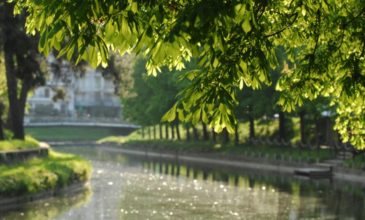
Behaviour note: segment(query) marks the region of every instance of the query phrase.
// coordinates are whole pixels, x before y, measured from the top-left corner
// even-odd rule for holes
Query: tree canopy
[[[127,51],[145,55],[147,60],[146,66],[149,73],[155,76],[164,65],[172,69],[180,69],[184,67],[184,63],[194,57],[198,59],[199,68],[186,74],[185,77],[191,81],[190,85],[180,93],[178,101],[167,114],[165,118],[173,121],[178,110],[185,120],[200,116],[218,131],[224,128],[233,131],[233,126],[236,122],[233,109],[237,102],[238,88],[250,87],[256,89],[271,82],[269,72],[284,62],[290,62],[294,66],[283,70],[278,81],[277,88],[282,94],[278,102],[286,110],[290,111],[308,99],[314,99],[320,96],[329,97],[332,105],[336,106],[337,112],[336,126],[344,141],[349,141],[359,148],[365,148],[365,102],[363,97],[365,85],[364,61],[365,41],[365,0],[342,0],[284,0],[280,1],[264,0],[167,0],[138,1],[134,0],[86,0],[80,1],[56,0],[15,0],[17,13],[24,8],[29,12],[26,26],[29,33],[40,32],[39,49],[46,54],[55,49],[59,51],[60,56],[65,55],[69,58],[76,55],[79,59],[85,59],[95,66],[107,63],[109,52],[114,51],[123,54]],[[286,54],[286,60],[278,59],[277,47],[283,47]]]

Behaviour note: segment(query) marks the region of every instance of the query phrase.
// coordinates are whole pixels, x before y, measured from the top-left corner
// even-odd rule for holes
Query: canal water
[[[34,219],[38,220],[49,219],[67,220],[120,219],[144,220],[149,219],[244,219],[260,220],[264,219],[277,220],[286,219],[365,219],[364,189],[360,186],[347,183],[334,182],[329,180],[308,180],[289,175],[282,175],[254,170],[238,170],[195,164],[186,164],[173,160],[169,161],[142,157],[130,156],[91,147],[64,147],[57,150],[78,154],[88,158],[93,163],[93,175],[88,189],[81,193],[61,196],[31,203],[16,209],[0,213],[0,219]]]

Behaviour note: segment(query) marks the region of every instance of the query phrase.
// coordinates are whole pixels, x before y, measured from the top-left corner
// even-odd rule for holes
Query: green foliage
[[[33,159],[29,161],[12,166],[0,165],[0,196],[15,196],[36,193],[48,190],[56,189],[74,183],[83,182],[89,179],[91,174],[91,166],[88,162],[81,158],[73,155],[54,152],[52,150],[48,158],[38,159]]]
[[[176,110],[183,120],[194,121],[201,117],[218,131],[226,128],[231,132],[236,121],[233,109],[237,102],[237,92],[239,88],[249,87],[256,89],[271,83],[269,71],[282,64],[276,50],[280,45],[284,48],[287,58],[294,66],[284,69],[280,77],[276,88],[283,93],[278,103],[284,107],[287,111],[291,111],[308,99],[313,100],[320,96],[328,97],[337,109],[336,127],[345,141],[349,141],[358,148],[365,148],[364,128],[365,124],[364,81],[365,77],[364,40],[365,19],[364,14],[365,2],[358,0],[341,1],[337,0],[321,0],[317,1],[305,0],[262,1],[257,0],[237,1],[204,0],[190,1],[179,0],[165,1],[143,1],[131,0],[115,1],[96,0],[74,1],[63,0],[55,1],[42,0],[34,1],[17,0],[16,12],[25,7],[29,14],[26,25],[29,33],[40,31],[41,37],[38,47],[46,54],[53,48],[57,49],[60,55],[65,55],[69,58],[75,54],[81,59],[85,59],[95,66],[99,64],[106,64],[110,50],[122,53],[130,50],[146,56],[147,60],[146,66],[149,74],[156,75],[165,65],[171,69],[180,69],[193,57],[198,58],[199,70],[188,72],[185,77],[192,82],[182,91],[176,104]],[[175,105],[165,118],[173,121]]]
[[[136,123],[143,125],[150,125],[159,123],[164,113],[174,105],[179,90],[186,84],[178,79],[181,74],[185,73],[181,71],[170,71],[166,68],[163,69],[161,73],[154,77],[148,77],[145,67],[146,61],[140,58],[135,62],[134,70],[132,74],[134,85],[131,91],[134,95],[129,97],[122,97],[123,109],[123,116]],[[176,117],[164,118],[169,119],[173,119],[168,121],[173,121]],[[170,111],[174,117],[175,115],[175,111]]]
[[[364,170],[365,166],[365,156],[364,154],[360,154],[350,159],[347,159],[345,162],[345,166],[350,167],[348,168],[353,168],[361,170]]]

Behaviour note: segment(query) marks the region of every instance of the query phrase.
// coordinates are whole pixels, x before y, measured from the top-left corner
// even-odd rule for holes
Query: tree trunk
[[[305,143],[306,142],[305,127],[306,127],[305,120],[305,111],[301,111],[299,112],[300,124],[300,135],[301,143]]]
[[[212,128],[212,138],[213,142],[216,142],[217,141],[216,136],[216,131],[215,133],[214,128]]]
[[[167,139],[168,141],[169,137],[169,131],[168,133],[169,128],[168,130],[169,125],[167,124],[165,124],[165,139]]]
[[[176,132],[177,138],[180,142],[181,139],[181,136],[180,132],[179,123],[178,123],[174,126],[176,126]]]
[[[145,136],[144,127],[141,127],[141,136],[143,140]]]
[[[153,139],[156,140],[157,139],[156,130],[156,125],[153,125]]]
[[[32,86],[42,83],[42,75],[36,58],[37,54],[36,49],[34,45],[36,38],[27,36],[24,29],[25,14],[14,16],[14,3],[4,3],[1,7],[1,30],[2,48],[0,48],[3,52],[4,58],[9,107],[9,126],[13,132],[14,138],[17,139],[24,139],[24,119],[26,102],[28,93]]]
[[[174,140],[175,138],[175,133],[174,124],[172,124],[170,125],[171,135],[171,139]]]
[[[159,127],[159,137],[162,141],[163,137],[163,134],[162,129],[163,131],[162,126],[162,125],[160,122]]]
[[[0,140],[4,140],[5,138],[3,127],[3,121],[1,117],[0,120]]]
[[[284,112],[280,111],[279,114],[279,140],[281,141],[286,140],[286,130],[285,123],[286,125],[286,120]]]
[[[253,111],[251,104],[249,107],[249,139],[254,139],[255,137],[255,123],[252,111]]]
[[[9,111],[11,115],[11,127],[13,131],[15,139],[19,139],[24,140],[24,131],[23,120],[21,112],[22,112],[20,104],[18,100],[17,89],[17,80],[15,76],[15,72],[14,59],[13,55],[12,48],[15,44],[9,39],[5,37],[4,48],[4,54],[6,74],[8,94],[9,104]]]
[[[207,125],[204,123],[202,123],[203,133],[203,139],[204,141],[208,141],[209,139],[209,135],[207,129]]]
[[[223,143],[226,144],[229,142],[229,134],[227,129],[225,127],[222,132],[223,138]]]
[[[254,139],[255,137],[255,125],[254,118],[251,116],[249,116],[249,139]]]
[[[194,140],[197,141],[199,140],[199,135],[197,130],[195,126],[193,124],[192,128],[193,130]]]
[[[4,107],[3,103],[0,102],[0,140],[4,140],[5,138],[3,127],[3,122],[2,118],[5,106]]]
[[[148,136],[150,140],[152,139],[151,128],[152,127],[148,126]]]
[[[234,141],[236,146],[239,145],[239,135],[238,128],[238,124],[236,124],[235,127],[235,136],[233,137],[235,137]]]
[[[186,140],[189,141],[190,141],[191,137],[190,139],[190,128],[187,124],[185,128],[186,128]]]
[[[25,109],[28,93],[31,87],[29,82],[28,82],[24,80],[22,84],[22,86],[19,99],[20,115],[22,123],[24,121]]]

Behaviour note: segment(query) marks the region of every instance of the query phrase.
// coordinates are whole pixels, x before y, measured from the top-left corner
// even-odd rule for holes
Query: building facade
[[[28,100],[28,112],[25,120],[40,120],[45,118],[79,120],[92,120],[94,119],[117,120],[121,118],[121,107],[120,98],[114,93],[115,87],[112,78],[104,77],[101,71],[92,68],[88,66],[84,66],[81,68],[73,68],[68,62],[55,59],[52,55],[47,59],[49,72],[45,85],[36,89]]]

